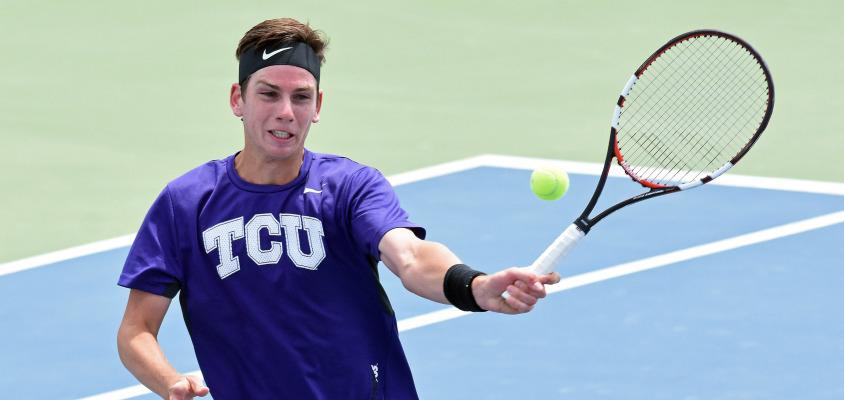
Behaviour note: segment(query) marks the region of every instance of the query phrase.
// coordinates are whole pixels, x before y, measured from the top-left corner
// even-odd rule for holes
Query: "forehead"
[[[296,66],[286,65],[275,65],[260,69],[251,76],[250,81],[255,83],[262,82],[281,88],[283,90],[294,90],[306,88],[316,88],[316,80],[312,74],[304,69]]]

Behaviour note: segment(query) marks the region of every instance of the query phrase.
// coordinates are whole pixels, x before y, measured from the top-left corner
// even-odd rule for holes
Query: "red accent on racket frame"
[[[618,144],[618,138],[616,129],[611,127],[613,138],[614,154],[618,164],[622,167],[625,172],[631,179],[645,187],[652,189],[660,189],[668,187],[668,186],[655,183],[642,179],[635,174],[625,161]]]

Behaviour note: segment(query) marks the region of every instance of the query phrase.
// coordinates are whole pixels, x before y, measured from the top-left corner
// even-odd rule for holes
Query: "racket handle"
[[[557,265],[586,234],[574,224],[571,224],[563,233],[559,235],[551,245],[535,260],[531,266],[531,270],[535,273],[540,275],[549,273],[555,270]]]
[[[574,224],[571,224],[564,232],[559,235],[551,245],[547,247],[545,251],[536,259],[530,267],[531,271],[539,275],[547,274],[555,270],[556,266],[585,235],[583,231]],[[509,297],[509,293],[505,292],[501,294],[505,299]]]

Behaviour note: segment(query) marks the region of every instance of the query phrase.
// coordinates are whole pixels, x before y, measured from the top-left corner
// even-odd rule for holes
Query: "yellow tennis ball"
[[[546,200],[556,200],[563,196],[567,191],[569,187],[569,178],[566,172],[554,167],[546,166],[535,169],[531,174],[530,187],[534,194],[541,199]]]

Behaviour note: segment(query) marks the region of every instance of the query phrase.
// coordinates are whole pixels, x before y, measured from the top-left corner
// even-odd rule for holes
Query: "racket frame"
[[[721,31],[709,29],[702,29],[684,33],[675,37],[662,46],[643,62],[626,84],[619,97],[614,110],[611,122],[610,139],[602,173],[595,190],[587,206],[578,218],[573,223],[586,235],[593,226],[610,214],[626,206],[643,200],[693,188],[709,182],[724,173],[735,165],[749,150],[758,139],[769,123],[772,114],[774,103],[774,84],[769,70],[763,58],[750,44],[734,35]],[[678,185],[663,185],[649,182],[636,176],[626,164],[618,146],[618,125],[626,99],[636,82],[644,73],[660,56],[673,47],[680,43],[701,36],[718,36],[738,44],[748,51],[756,60],[763,72],[768,85],[768,96],[765,114],[756,131],[750,139],[730,161],[712,173],[694,181]],[[589,215],[594,209],[606,182],[614,157],[629,177],[649,190],[622,201],[604,210],[590,219]]]
[[[741,159],[758,139],[769,123],[774,103],[774,85],[766,63],[759,53],[748,43],[732,34],[710,29],[702,29],[688,32],[677,36],[669,41],[648,57],[630,78],[618,98],[611,122],[610,139],[602,172],[595,190],[588,204],[578,218],[564,231],[553,242],[531,265],[531,269],[538,274],[544,274],[553,271],[558,263],[587,235],[593,226],[612,213],[626,206],[643,200],[693,188],[709,182],[727,171]],[[618,146],[618,125],[626,98],[638,80],[652,63],[672,47],[686,40],[708,35],[723,37],[743,47],[756,59],[765,76],[768,87],[767,109],[755,133],[730,161],[713,172],[699,179],[678,185],[663,185],[647,181],[636,176],[626,164]],[[595,207],[606,183],[612,163],[614,157],[627,175],[649,190],[617,203],[590,218],[589,216]],[[508,297],[505,291],[504,298]]]

